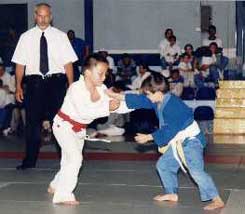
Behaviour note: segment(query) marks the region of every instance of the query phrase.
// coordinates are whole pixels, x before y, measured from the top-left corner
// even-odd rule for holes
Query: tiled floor
[[[20,171],[15,171],[16,160],[2,160],[0,164],[0,213],[5,214],[44,214],[62,213],[77,214],[93,214],[97,213],[108,214],[143,214],[141,213],[152,214],[162,213],[171,214],[200,214],[205,213],[202,208],[206,203],[200,202],[197,188],[187,176],[180,173],[179,179],[180,181],[180,202],[176,204],[174,203],[157,203],[152,201],[152,197],[162,191],[158,178],[155,171],[155,162],[140,162],[134,161],[130,162],[94,161],[85,161],[79,180],[79,184],[75,193],[81,202],[80,206],[74,207],[69,207],[54,205],[51,202],[52,198],[46,191],[49,182],[54,175],[58,167],[58,161],[47,161],[43,160],[39,161],[38,168],[32,170]],[[245,174],[245,168],[242,166],[218,165],[209,165],[207,168],[209,173],[213,176],[223,198],[227,203],[227,208],[222,210],[213,211],[207,213],[217,213],[242,214],[244,206]]]
[[[15,166],[21,161],[14,159],[4,159],[2,155],[9,152],[12,154],[20,154],[19,158],[23,155],[24,147],[24,140],[14,137],[0,138],[0,183],[0,214],[78,214],[99,214],[156,214],[160,213],[173,214],[201,214],[205,213],[226,214],[244,214],[245,206],[245,160],[245,145],[215,145],[209,138],[209,145],[206,151],[206,156],[221,156],[226,159],[228,157],[236,162],[226,162],[226,164],[208,164],[207,169],[214,179],[219,189],[221,195],[227,204],[226,209],[209,212],[204,212],[202,208],[206,203],[200,202],[197,188],[187,176],[181,173],[179,177],[180,189],[179,193],[181,201],[177,204],[173,203],[156,203],[152,201],[152,197],[162,191],[160,183],[155,170],[155,161],[129,161],[103,160],[103,155],[100,161],[94,161],[89,158],[85,161],[79,179],[79,184],[75,192],[81,203],[78,207],[69,207],[54,205],[51,202],[52,198],[46,191],[47,186],[57,170],[59,166],[58,160],[49,160],[39,159],[38,166],[36,169],[24,171],[16,171]],[[96,155],[110,154],[116,157],[122,154],[129,154],[135,156],[144,154],[149,155],[156,155],[156,148],[151,145],[144,147],[140,147],[131,141],[120,138],[114,138],[110,144],[99,142],[91,142],[86,144],[85,149],[85,154]],[[55,154],[55,148],[53,144],[43,145],[41,149],[42,154],[50,153]]]

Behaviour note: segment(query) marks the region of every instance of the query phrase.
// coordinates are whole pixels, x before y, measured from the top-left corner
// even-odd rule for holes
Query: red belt
[[[67,115],[64,113],[60,111],[58,111],[57,115],[65,121],[69,122],[73,127],[72,128],[74,132],[78,132],[82,130],[82,129],[86,129],[87,125],[86,124],[82,124],[78,122],[77,122],[72,119]]]

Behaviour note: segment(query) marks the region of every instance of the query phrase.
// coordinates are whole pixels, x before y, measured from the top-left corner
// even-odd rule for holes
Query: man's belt
[[[69,117],[69,116],[64,113],[60,111],[57,113],[58,116],[65,121],[69,122],[72,126],[72,130],[75,132],[78,132],[82,130],[82,129],[86,129],[87,125],[86,124],[82,124],[76,121],[75,121]]]
[[[44,80],[54,78],[64,78],[65,76],[65,74],[61,73],[56,73],[52,74],[48,74],[44,75],[35,74],[27,75],[26,74],[25,79],[30,80],[37,80],[41,79],[39,80],[43,79]]]

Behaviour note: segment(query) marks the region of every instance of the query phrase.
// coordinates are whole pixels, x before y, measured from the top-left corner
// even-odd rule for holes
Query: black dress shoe
[[[16,168],[16,170],[24,170],[32,168],[35,168],[35,166],[31,166],[20,164],[22,165],[18,165]]]

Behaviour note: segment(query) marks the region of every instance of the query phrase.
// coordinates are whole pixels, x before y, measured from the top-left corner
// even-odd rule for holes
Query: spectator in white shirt
[[[74,51],[66,34],[50,25],[52,18],[51,6],[45,3],[41,3],[36,5],[34,14],[36,26],[22,34],[15,50],[12,60],[12,62],[16,63],[16,99],[18,102],[22,102],[25,95],[26,117],[26,156],[21,165],[17,166],[17,170],[22,170],[35,167],[39,151],[41,139],[40,132],[40,128],[43,120],[52,121],[62,103],[66,90],[67,82],[69,86],[73,81],[73,68],[72,63],[78,59]],[[26,90],[23,94],[22,81],[25,74]]]
[[[194,87],[194,71],[192,67],[191,61],[191,57],[186,53],[185,53],[183,54],[182,54],[178,68],[182,77],[184,78],[184,86],[187,87]]]
[[[2,84],[1,89],[2,90],[1,97],[2,95],[1,99],[5,102],[3,103],[2,101],[2,109],[4,106],[4,116],[2,126],[2,134],[6,136],[11,131],[10,124],[12,116],[13,108],[14,110],[15,99],[14,95],[15,89],[15,78],[8,73],[6,72],[5,67],[3,64],[0,64],[0,79]],[[4,93],[3,91],[4,89]]]
[[[109,57],[109,53],[106,50],[102,49],[97,53],[100,55],[107,59],[107,60],[109,64],[109,68],[106,74],[106,78],[104,82],[105,85],[109,88],[114,86],[116,76],[115,78],[115,74],[116,70],[115,67],[114,60],[110,55]]]
[[[198,60],[196,56],[195,55],[194,49],[192,45],[192,44],[189,43],[185,45],[184,48],[185,53],[184,51],[184,53],[188,55],[190,58],[191,63],[192,67],[193,70],[196,71],[198,66]]]
[[[215,42],[217,44],[219,48],[222,48],[223,47],[222,40],[216,36],[216,27],[214,25],[210,25],[208,30],[208,34],[209,34],[208,38],[205,38],[202,43],[203,46],[207,46],[207,47],[211,44],[209,43]]]
[[[159,45],[160,53],[160,57],[161,59],[164,55],[163,54],[163,52],[167,45],[168,47],[169,43],[169,38],[174,35],[173,30],[170,28],[169,28],[165,30],[164,36],[165,36],[163,40],[161,40]]]
[[[106,49],[100,49],[98,53],[107,59],[107,60],[109,64],[109,70],[110,68],[113,72],[113,74],[116,72],[114,60],[109,54],[108,51],[104,50]]]
[[[142,83],[146,78],[150,76],[151,73],[149,68],[145,63],[141,63],[138,67],[139,71],[138,69],[138,74],[136,78],[133,81],[131,85],[128,85],[128,89],[129,88],[132,90],[137,90],[141,88]]]
[[[179,46],[176,42],[176,37],[174,35],[169,37],[169,45],[166,45],[166,46],[163,50],[161,61],[162,63],[162,67],[163,69],[167,69],[168,66],[170,71],[171,70],[173,66],[178,65],[179,61],[179,57],[181,53],[181,50]]]
[[[178,69],[173,69],[170,74],[169,85],[170,83],[170,89],[171,93],[179,97],[181,97],[183,90],[184,84],[184,80],[182,76],[181,77],[180,73]]]
[[[200,70],[199,74],[195,75],[194,80],[195,78],[195,83],[198,89],[199,88],[204,86],[208,86],[217,87],[218,85],[218,81],[220,78],[220,74],[221,70],[220,69],[221,53],[218,52],[218,47],[216,43],[214,42],[209,45],[210,56],[203,56],[202,59],[201,63]]]

